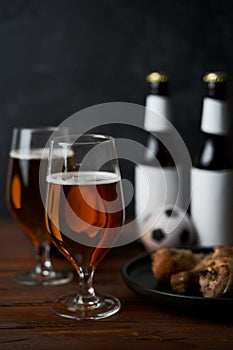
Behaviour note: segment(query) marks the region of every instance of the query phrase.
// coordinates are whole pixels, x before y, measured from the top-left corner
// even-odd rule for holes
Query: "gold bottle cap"
[[[226,73],[224,72],[211,72],[206,74],[205,74],[203,78],[203,81],[206,83],[213,83],[226,82],[228,79],[228,77]]]
[[[168,82],[169,78],[167,74],[165,73],[154,72],[150,73],[150,74],[146,76],[146,80],[148,83],[159,82],[163,82],[161,83]]]

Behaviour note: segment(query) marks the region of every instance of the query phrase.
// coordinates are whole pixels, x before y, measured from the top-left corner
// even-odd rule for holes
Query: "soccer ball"
[[[141,226],[142,232],[145,231],[145,234],[142,235],[140,239],[146,250],[150,252],[154,250],[164,246],[183,247],[191,246],[195,244],[196,240],[196,233],[192,222],[190,216],[181,209],[181,208],[170,205],[165,207],[162,212],[157,221],[153,222],[152,218],[148,217]]]

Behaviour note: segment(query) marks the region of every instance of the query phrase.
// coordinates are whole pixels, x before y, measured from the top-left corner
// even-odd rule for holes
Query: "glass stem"
[[[50,258],[50,244],[47,242],[40,242],[39,246],[37,247],[36,248],[36,264],[34,270],[36,274],[40,274],[46,276],[50,274],[53,269],[52,264]]]
[[[78,307],[93,308],[97,306],[100,299],[96,296],[95,291],[93,287],[93,284],[94,268],[92,267],[89,268],[80,268],[78,269],[79,279],[78,292],[76,298],[76,304],[78,304]]]

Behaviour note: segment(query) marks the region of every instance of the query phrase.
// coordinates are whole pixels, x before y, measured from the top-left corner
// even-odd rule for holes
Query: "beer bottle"
[[[136,211],[137,217],[141,223],[150,215],[158,216],[163,208],[167,204],[175,204],[177,198],[178,188],[178,176],[174,161],[164,142],[161,142],[161,135],[166,141],[170,136],[170,122],[172,121],[170,97],[169,94],[169,76],[161,72],[153,72],[146,77],[148,91],[146,95],[145,102],[144,129],[147,132],[145,148],[139,164],[136,168],[135,173],[135,191]],[[178,203],[181,207],[183,203]],[[149,187],[149,191],[145,190]]]
[[[229,115],[227,97],[227,88],[228,76],[223,72],[213,72],[205,75],[203,80],[206,85],[206,95],[203,100],[202,112],[200,129],[203,136],[203,142],[193,164],[191,180],[192,195],[191,204],[191,216],[197,231],[199,244],[202,246],[225,245],[233,244],[233,160],[230,136]]]

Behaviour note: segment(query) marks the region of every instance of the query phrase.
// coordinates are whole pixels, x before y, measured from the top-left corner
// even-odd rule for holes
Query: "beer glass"
[[[63,284],[69,282],[73,276],[72,272],[60,271],[55,271],[52,265],[50,257],[51,238],[47,231],[45,217],[45,210],[41,196],[39,182],[39,170],[41,162],[47,162],[46,151],[44,148],[49,137],[54,133],[60,135],[65,133],[53,127],[45,127],[41,128],[15,128],[13,131],[12,144],[9,156],[9,160],[7,178],[7,188],[6,192],[8,208],[12,216],[31,240],[35,249],[35,256],[36,262],[34,268],[30,271],[24,272],[13,277],[16,282],[26,285],[42,285],[46,286]],[[44,186],[47,186],[46,179],[46,171],[44,177]]]
[[[96,295],[93,285],[93,276],[97,266],[113,245],[119,234],[124,218],[123,201],[120,172],[113,138],[102,135],[71,135],[67,137],[58,137],[51,142],[49,155],[47,180],[48,184],[47,191],[47,201],[46,208],[48,225],[53,241],[57,247],[73,265],[77,272],[79,277],[78,291],[76,295],[69,295],[56,300],[53,306],[53,312],[63,317],[80,320],[104,318],[114,314],[120,309],[120,302],[117,298],[110,296],[102,296]],[[63,160],[58,164],[56,157],[57,152],[63,153]]]

